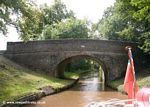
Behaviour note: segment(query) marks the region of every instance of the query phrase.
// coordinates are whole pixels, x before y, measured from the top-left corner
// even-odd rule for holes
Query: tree
[[[86,20],[80,20],[76,18],[75,18],[74,14],[71,10],[67,10],[66,5],[64,4],[59,0],[55,0],[53,6],[52,4],[49,8],[47,5],[43,5],[45,6],[40,9],[42,9],[43,19],[43,30],[40,39],[57,39],[74,38],[88,38],[88,29],[87,25],[88,25]]]
[[[127,0],[125,1],[121,0],[117,0],[115,4],[113,5],[115,6],[108,7],[105,11],[103,17],[99,22],[99,31],[102,36],[108,39],[117,40],[122,40],[120,39],[127,40],[136,40],[132,38],[127,36],[127,34],[126,36],[122,36],[120,32],[125,31],[123,32],[127,31],[126,28],[131,27],[133,23],[133,21],[131,19],[131,15],[129,15],[130,11],[129,11],[132,6],[128,3],[131,1]],[[130,33],[129,31],[128,33]],[[123,33],[125,34],[127,33]]]
[[[134,20],[139,24],[140,28],[136,30],[140,31],[139,32],[139,36],[140,35],[138,38],[140,43],[140,48],[144,50],[144,51],[149,53],[150,55],[150,0],[139,0],[141,1],[137,0],[131,0],[131,5],[135,7],[137,9],[132,11],[133,17]]]
[[[18,20],[18,31],[20,35],[20,38],[25,41],[32,40],[38,40],[40,37],[42,33],[43,29],[44,26],[42,25],[44,24],[43,21],[43,15],[41,11],[37,8],[35,7],[31,7],[33,8],[29,8],[27,9],[29,13],[28,16],[29,17],[24,16]]]
[[[65,4],[62,2],[60,1],[62,0],[54,0],[54,4],[50,6],[45,5],[41,8],[42,10],[44,22],[44,25],[48,25],[46,24],[51,25],[53,25],[51,24],[57,23],[65,19],[72,17],[74,17],[74,15],[73,11],[67,9]]]
[[[116,31],[119,31],[121,29],[122,19],[119,14],[114,14],[114,9],[113,7],[109,7],[109,8],[106,9],[108,10],[105,10],[103,17],[98,23],[98,29],[100,34],[103,38],[110,39],[114,40],[119,39],[118,34],[117,36]]]
[[[134,41],[139,42],[140,45],[139,45],[141,49],[145,50],[144,51],[149,53],[150,51],[150,19],[150,14],[149,12],[150,8],[149,3],[150,5],[150,0],[116,0],[116,2],[114,5],[114,6],[107,8],[107,9],[104,14],[102,19],[99,22],[99,28],[98,28],[101,35],[107,38],[107,39],[120,40]]]
[[[29,13],[28,14],[28,9],[31,5],[32,7],[33,2],[28,0],[0,0],[0,33],[3,33],[5,36],[7,32],[7,26],[10,25],[15,25],[13,26],[17,27],[17,20],[21,17],[19,16],[24,16],[28,17]],[[13,19],[12,18],[13,14],[14,15],[16,16],[17,14],[17,18]]]
[[[53,26],[55,26],[59,23],[67,18],[72,17],[74,17],[74,15],[72,11],[71,10],[67,10],[66,6],[59,0],[55,0],[53,5],[49,6],[45,5],[42,7],[40,9],[35,6],[31,8],[28,8],[28,12],[30,13],[28,17],[25,16],[21,18],[18,22],[18,28],[21,36],[20,36],[22,40],[27,41],[27,40],[31,40],[46,39],[43,35],[50,34],[51,35],[51,39],[55,39],[57,38],[56,36],[57,32],[55,31],[58,31],[56,27]]]
[[[88,30],[89,30],[87,26],[87,21],[85,20],[81,20],[74,18],[70,18],[68,19],[67,19],[53,25],[49,25],[45,27],[43,34],[43,39],[59,39],[74,38],[88,38]]]
[[[88,33],[88,37],[91,39],[106,39],[102,37],[101,37],[98,31],[98,24],[96,23],[94,23],[90,21],[88,21],[88,26],[89,30]]]

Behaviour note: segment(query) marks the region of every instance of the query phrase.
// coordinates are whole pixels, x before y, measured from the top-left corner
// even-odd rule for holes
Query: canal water
[[[100,82],[98,77],[98,73],[92,73],[92,72],[85,75],[84,73],[83,77],[82,75],[78,83],[73,87],[72,88],[57,94],[52,95],[45,97],[38,101],[38,103],[41,102],[41,104],[29,105],[25,107],[84,107],[89,104],[93,102],[98,102],[113,99],[127,99],[127,96],[120,93],[109,88],[104,86],[104,83]]]

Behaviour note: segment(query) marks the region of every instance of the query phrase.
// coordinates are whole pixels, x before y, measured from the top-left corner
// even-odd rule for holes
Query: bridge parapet
[[[128,45],[135,47],[135,43],[124,42],[116,41],[99,40],[83,39],[76,40],[70,39],[72,40],[55,40],[37,41],[31,41],[24,43],[26,42],[8,42],[7,47],[7,52],[9,53],[13,53],[30,52],[48,52],[65,51],[86,51],[103,52],[120,53],[125,53],[124,47]]]

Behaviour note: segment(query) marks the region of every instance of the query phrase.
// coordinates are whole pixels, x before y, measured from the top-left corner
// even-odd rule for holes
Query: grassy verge
[[[38,91],[38,89],[42,87],[49,86],[53,87],[54,89],[61,88],[73,82],[73,80],[65,80],[52,77],[43,74],[37,73],[28,69],[22,67],[18,65],[14,64],[10,61],[6,59],[1,56],[0,57],[0,103],[1,105],[3,101],[11,100],[19,98],[21,96],[25,95],[29,93],[33,93]],[[73,78],[75,79],[78,77],[70,74],[66,74],[69,75],[69,78]]]
[[[86,73],[91,72],[91,69],[87,70],[82,70],[78,69],[80,70],[69,72],[65,72],[64,75],[65,77],[73,79],[78,79],[82,73],[83,74]]]
[[[137,73],[136,74],[137,83],[140,90],[142,87],[150,87],[150,66],[149,68],[145,68],[145,69]],[[124,76],[123,78],[117,79],[109,82],[108,85],[108,86],[112,87],[112,88],[117,90],[121,92],[123,92],[123,88]]]
[[[65,72],[64,76],[67,78],[74,79],[78,79],[79,78],[79,74],[78,73],[70,72]]]

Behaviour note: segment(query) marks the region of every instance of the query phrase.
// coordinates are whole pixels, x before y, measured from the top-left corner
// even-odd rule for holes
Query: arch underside
[[[73,55],[75,56],[71,56],[67,58],[66,58],[60,62],[57,66],[56,73],[57,71],[57,76],[61,78],[65,77],[64,76],[64,74],[65,68],[67,64],[72,62],[72,60],[87,59],[93,60],[94,61],[98,63],[102,68],[104,72],[105,80],[107,80],[108,73],[107,72],[107,68],[105,66],[104,62],[97,58],[93,56],[89,55]]]
[[[118,78],[123,75],[126,69],[127,59],[125,54],[119,54],[107,53],[95,52],[91,52],[85,51],[87,52],[61,52],[60,58],[56,65],[56,71],[55,75],[58,77],[63,77],[64,71],[66,64],[68,64],[73,59],[79,59],[83,58],[90,59],[97,62],[102,68],[104,72],[105,78],[105,82],[110,81],[108,80],[113,80],[117,78]]]

